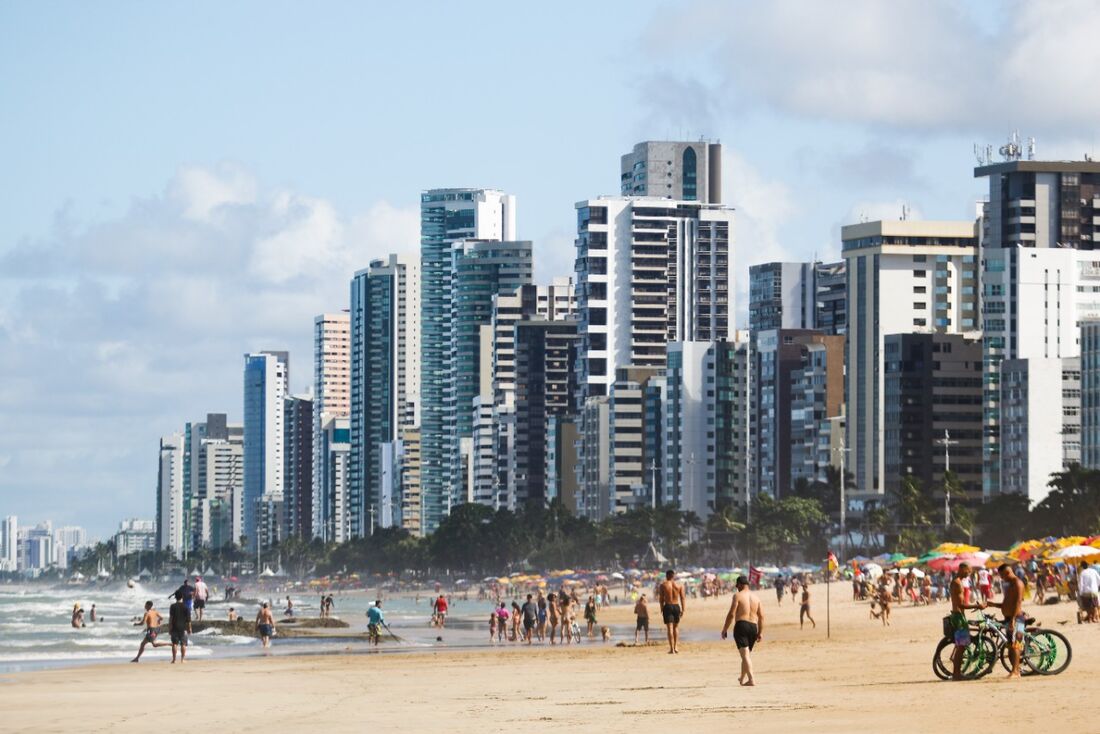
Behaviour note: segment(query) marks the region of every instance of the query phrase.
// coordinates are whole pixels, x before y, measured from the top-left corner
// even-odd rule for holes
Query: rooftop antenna
[[[1019,161],[1022,155],[1022,150],[1018,130],[1014,130],[1011,135],[1008,142],[999,148],[999,152],[1004,161]]]
[[[901,210],[901,214],[900,221],[907,221],[909,217],[909,208],[906,204],[902,204]]]
[[[1029,137],[1027,144],[1027,160],[1035,160],[1036,152],[1036,142],[1034,137]]]

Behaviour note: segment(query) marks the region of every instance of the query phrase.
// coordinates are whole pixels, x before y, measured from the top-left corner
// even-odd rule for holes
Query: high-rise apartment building
[[[845,326],[845,263],[795,262],[770,262],[749,267],[749,327],[752,332],[774,329],[817,329],[829,334],[843,334]]]
[[[284,488],[284,412],[289,380],[288,357],[287,352],[259,352],[245,355],[244,380],[244,465],[243,470],[244,489],[242,501],[243,524],[242,531],[253,550],[267,541],[259,536],[261,517],[271,514],[271,507],[277,502],[281,502]],[[277,524],[270,520],[266,524],[270,534]]]
[[[843,445],[843,344],[838,349],[835,343],[811,342],[802,346],[801,353],[801,365],[790,372],[790,442],[789,455],[791,488],[796,489],[800,483],[822,482],[827,480],[827,467],[839,465],[840,457],[837,452]]]
[[[645,141],[635,145],[632,151],[621,156],[621,195],[626,196],[647,196],[678,200],[717,203],[722,201],[722,175],[721,144],[716,142]]]
[[[977,335],[931,333],[887,334],[885,340],[885,441],[886,485],[888,489],[897,487],[905,476],[914,476],[942,502],[944,494],[944,471],[948,461],[961,489],[972,500],[980,502],[982,495],[982,344]]]
[[[352,537],[368,535],[372,506],[376,525],[391,514],[379,512],[385,497],[381,475],[382,444],[399,440],[402,431],[418,425],[420,412],[421,370],[421,295],[420,264],[414,255],[392,255],[371,262],[370,267],[357,273],[351,284],[351,444],[349,486],[349,511]]]
[[[536,428],[519,424],[516,401],[517,384],[532,377],[521,370],[517,362],[518,338],[518,324],[524,320],[559,321],[572,318],[575,304],[571,278],[556,278],[549,286],[524,285],[510,293],[500,293],[494,297],[491,321],[492,344],[491,355],[491,370],[495,453],[494,490],[499,496],[493,502],[515,509],[517,500],[518,470],[527,473],[527,468],[519,469],[516,461],[528,461],[531,457],[519,457],[517,450],[520,431],[527,437],[531,431],[542,432],[546,427]],[[541,453],[538,467],[534,471],[534,481],[543,482]],[[528,495],[526,484],[518,503],[527,502]],[[538,370],[540,366],[527,361],[524,368]],[[540,487],[532,497],[542,497],[543,491]],[[533,417],[526,412],[524,420]]]
[[[886,334],[921,332],[962,333],[979,330],[978,255],[976,224],[969,221],[946,221],[884,220],[844,226],[841,233],[848,283],[846,385],[847,469],[854,475],[857,496],[874,497],[885,492],[886,476],[884,430],[885,394],[884,344]]]
[[[1048,483],[1053,473],[1061,471],[1081,462],[1081,361],[1078,357],[1058,358],[1033,358],[1004,360],[1000,364],[1000,434],[1001,492],[1024,495],[1034,502],[1041,502],[1050,491]]]
[[[1008,360],[1044,360],[1074,358],[1080,355],[1080,326],[1084,321],[1100,318],[1100,254],[1094,251],[1100,247],[1100,163],[1091,161],[1060,162],[1012,159],[975,168],[974,177],[989,179],[989,200],[983,208],[982,253],[984,372],[984,407],[983,484],[986,498],[1007,491],[1023,491],[1017,477],[1006,477],[1001,445],[1002,406],[1001,361]],[[1029,498],[1035,502],[1048,491],[1044,483],[1029,482],[1026,486]],[[1018,458],[1012,458],[1013,472],[1018,472]]]
[[[1081,352],[1080,362],[1081,372],[1081,465],[1090,469],[1100,469],[1100,320],[1084,320],[1081,325],[1081,334],[1080,338]]]
[[[329,520],[323,514],[322,465],[326,459],[321,452],[323,443],[322,436],[324,426],[331,418],[348,417],[350,408],[351,372],[350,346],[351,342],[350,316],[348,312],[319,314],[314,320],[313,439],[312,497],[313,501],[311,526],[315,537],[320,537]],[[417,324],[412,331],[419,332]]]
[[[793,446],[806,435],[799,436],[793,432],[795,373],[805,368],[810,359],[809,346],[816,344],[824,346],[824,384],[817,386],[825,393],[819,397],[824,401],[827,417],[839,416],[843,399],[844,359],[844,337],[828,335],[819,331],[804,329],[772,329],[754,333],[752,345],[752,381],[753,475],[753,494],[765,493],[774,498],[789,496],[793,486]]]
[[[507,503],[513,509],[530,503],[545,504],[552,498],[547,488],[548,422],[555,417],[563,418],[571,414],[571,397],[575,389],[574,370],[577,333],[577,322],[570,320],[552,320],[536,318],[518,321],[514,325],[514,354],[515,376],[512,431],[507,442],[498,441],[506,450]]]
[[[625,366],[662,368],[668,341],[723,341],[729,338],[734,301],[732,238],[733,211],[719,205],[648,198],[604,197],[578,203],[577,257],[575,266],[579,335],[577,364],[578,390],[573,406],[580,411],[588,397],[606,395],[618,369]]]
[[[351,524],[348,509],[349,482],[350,434],[349,418],[344,417],[331,417],[326,420],[321,436],[320,493],[319,501],[322,525],[314,530],[323,541],[342,543],[351,539]]]
[[[313,537],[312,521],[313,517],[313,398],[309,395],[298,395],[285,398],[284,411],[284,488],[285,534],[309,540]]]
[[[656,457],[646,455],[645,397],[650,381],[662,379],[658,368],[626,366],[618,369],[616,379],[611,388],[608,410],[609,414],[610,476],[607,497],[600,497],[605,506],[600,509],[601,513],[621,513],[644,504],[649,500],[653,477],[650,467]]]
[[[171,552],[176,558],[182,558],[185,551],[185,538],[187,534],[185,526],[183,478],[185,440],[183,434],[177,433],[161,438],[159,450],[157,498],[157,549]]]
[[[120,558],[133,553],[155,552],[158,548],[157,539],[157,521],[131,518],[120,522],[118,533],[113,536],[115,545],[115,553]]]
[[[5,517],[0,527],[0,570],[8,572],[18,572],[18,517],[13,515]]]
[[[488,410],[489,430],[478,437],[488,439],[488,447],[482,442],[482,461],[479,474],[488,473],[491,485],[495,466],[492,450],[493,373],[493,335],[492,322],[496,297],[513,293],[522,286],[531,284],[533,275],[532,244],[527,241],[465,240],[454,243],[451,279],[452,297],[451,317],[445,331],[451,347],[443,390],[444,409],[442,425],[446,450],[451,466],[450,503],[469,501],[474,495],[470,481],[475,469],[473,433],[475,421],[484,426]]]
[[[421,199],[421,518],[423,532],[430,532],[436,528],[449,505],[453,484],[449,437],[444,424],[448,410],[446,390],[449,386],[451,352],[450,323],[452,316],[452,292],[453,244],[460,240],[516,240],[516,206],[515,197],[494,189],[435,189],[422,192]]]

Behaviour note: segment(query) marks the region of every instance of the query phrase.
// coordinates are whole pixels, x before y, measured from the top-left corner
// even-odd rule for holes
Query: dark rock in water
[[[335,629],[348,628],[349,624],[341,620],[332,618],[299,618],[284,620],[276,619],[277,636],[286,638],[311,636],[313,633],[307,630],[318,629]],[[198,633],[208,629],[216,629],[222,634],[259,637],[254,619],[239,619],[235,621],[205,619],[201,621],[193,620],[191,624],[193,633]],[[167,629],[167,625],[162,625],[158,630],[164,633]]]

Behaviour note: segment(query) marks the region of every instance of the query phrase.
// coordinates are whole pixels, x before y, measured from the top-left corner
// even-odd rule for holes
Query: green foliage
[[[789,563],[796,553],[802,552],[808,558],[823,557],[826,550],[825,531],[829,521],[818,500],[801,497],[791,497],[775,500],[767,495],[760,495],[754,501],[752,512],[752,522],[748,524],[746,531],[754,551],[754,557],[773,559],[781,563]]]

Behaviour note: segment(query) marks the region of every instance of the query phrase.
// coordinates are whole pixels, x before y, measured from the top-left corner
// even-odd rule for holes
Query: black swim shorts
[[[738,649],[747,648],[751,651],[754,646],[758,636],[758,628],[756,624],[742,620],[735,623],[733,630],[733,637]]]
[[[194,609],[204,609],[206,603],[204,599],[196,598],[193,603]]]
[[[682,613],[680,606],[677,604],[666,604],[661,606],[664,624],[678,624],[680,621]]]
[[[172,645],[187,646],[188,642],[186,632],[182,631],[174,631],[170,631],[170,640]]]
[[[649,620],[648,616],[638,616],[636,624],[636,631],[644,630],[648,631],[649,627]]]

